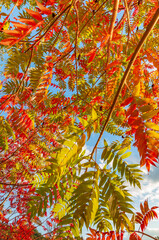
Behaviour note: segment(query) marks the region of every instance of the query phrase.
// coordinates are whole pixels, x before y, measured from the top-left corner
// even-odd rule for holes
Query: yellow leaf
[[[8,20],[3,27],[4,31],[5,30],[9,29],[10,24]]]
[[[84,133],[83,133],[81,137],[82,138],[77,141],[78,145],[79,150],[80,149],[85,145],[85,141],[86,137]]]
[[[95,132],[98,126],[97,121],[96,121],[98,117],[96,112],[94,108],[92,108],[92,116],[93,124],[94,132]]]
[[[88,127],[87,130],[87,141],[88,141],[91,135],[91,127]]]
[[[140,91],[140,80],[138,83],[134,88],[133,95],[137,97],[138,95],[139,97]]]
[[[159,133],[158,133],[154,131],[146,131],[146,132],[149,136],[154,138],[159,139]]]
[[[145,120],[149,119],[153,117],[158,114],[159,110],[158,108],[157,110],[153,110],[146,113],[142,115],[142,118]]]
[[[152,122],[146,122],[145,125],[148,129],[149,128],[159,131],[159,125],[156,124]]]
[[[96,132],[96,130],[98,126],[98,125],[97,121],[93,123],[94,132]]]
[[[78,117],[79,120],[84,127],[87,127],[88,123],[84,118]]]
[[[97,120],[97,114],[94,108],[92,108],[92,119],[93,121]]]

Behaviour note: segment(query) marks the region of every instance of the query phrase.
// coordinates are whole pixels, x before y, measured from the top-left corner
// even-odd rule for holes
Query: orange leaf
[[[29,25],[34,26],[36,25],[36,22],[34,20],[30,19],[28,19],[20,18],[19,21],[25,23]]]
[[[36,0],[37,5],[41,11],[43,13],[47,15],[50,15],[51,14],[51,10],[45,7],[40,3]]]
[[[143,215],[145,214],[145,210],[141,202],[140,204],[140,208]]]
[[[22,35],[21,31],[15,30],[3,30],[3,32],[7,34],[12,36],[19,37]]]
[[[144,202],[144,208],[146,212],[149,210],[148,201],[146,199]]]
[[[29,26],[15,22],[12,22],[11,20],[11,22],[14,26],[15,27],[19,30],[28,30],[29,28]]]
[[[25,8],[25,9],[28,13],[28,14],[39,21],[43,20],[42,16],[41,15],[39,12],[36,12],[32,10],[28,9]]]
[[[20,6],[23,2],[23,0],[18,0],[16,4],[18,6]]]
[[[17,40],[14,38],[8,38],[3,40],[2,41],[1,39],[0,44],[8,46],[9,45],[10,45],[15,41]]]
[[[93,236],[96,236],[96,231],[94,229],[90,228],[89,228],[91,233],[92,233]]]
[[[11,45],[15,44],[20,41],[32,31],[37,27],[41,25],[43,22],[43,20],[41,21],[36,24],[36,23],[26,31],[24,35],[23,35],[18,39],[11,44]],[[23,20],[22,18],[20,21],[24,21]],[[30,20],[30,21],[34,21],[35,22],[34,20]],[[25,20],[29,20],[27,19],[23,19]]]
[[[113,61],[112,63],[108,64],[106,68],[105,67],[105,71],[106,69],[110,69],[110,68],[118,65],[119,63],[119,61],[117,60]]]

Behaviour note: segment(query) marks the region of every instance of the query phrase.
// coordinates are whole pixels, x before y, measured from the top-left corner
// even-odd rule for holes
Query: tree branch
[[[0,184],[8,186],[13,186],[17,187],[28,186],[32,186],[34,184],[18,184],[8,183],[0,182]]]
[[[78,71],[77,67],[78,69],[77,62],[77,52],[78,42],[79,28],[79,18],[77,6],[76,7],[77,1],[75,1],[74,5],[76,13],[76,19],[77,29],[76,33],[75,46],[75,64],[76,78],[76,84],[77,96],[78,98],[78,72],[77,69]]]
[[[137,56],[143,45],[145,41],[148,37],[156,23],[159,17],[159,8],[158,8],[152,19],[148,25],[146,30],[138,44],[130,60],[125,72],[118,89],[116,94],[115,96],[106,120],[100,134],[98,139],[95,145],[91,154],[90,160],[91,158],[92,160],[95,151],[104,132],[110,119],[119,96],[124,85],[125,84],[129,74],[132,66],[137,57]]]
[[[158,239],[148,234],[144,233],[140,231],[132,231],[132,230],[129,232],[135,232],[146,236],[155,240],[156,240]]]
[[[10,191],[7,196],[0,205],[0,208],[3,207],[4,204],[11,194],[15,187],[15,185]]]

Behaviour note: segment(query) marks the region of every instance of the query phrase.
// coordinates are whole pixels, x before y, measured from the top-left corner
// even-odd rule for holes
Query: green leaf
[[[88,122],[83,118],[79,117],[78,118],[82,125],[86,128],[88,126]]]
[[[123,159],[128,158],[131,154],[131,152],[128,152],[124,154],[120,157]]]
[[[157,110],[153,110],[146,113],[142,115],[142,118],[145,120],[149,119],[157,115],[159,111],[158,108]]]
[[[52,206],[53,198],[51,190],[50,191],[49,196],[50,206]]]
[[[117,166],[117,164],[119,159],[119,155],[117,153],[113,161],[113,171]]]
[[[42,205],[43,203],[41,198],[40,201],[38,212],[38,216],[40,216],[42,212]]]

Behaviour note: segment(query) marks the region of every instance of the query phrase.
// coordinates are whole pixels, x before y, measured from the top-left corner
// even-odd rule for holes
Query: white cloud
[[[100,159],[99,163],[100,161],[99,166],[102,170],[104,168],[105,164],[104,160],[102,160]]]
[[[82,149],[83,151],[86,150],[85,154],[86,156],[90,154],[91,154],[92,147],[88,146],[85,144]]]

